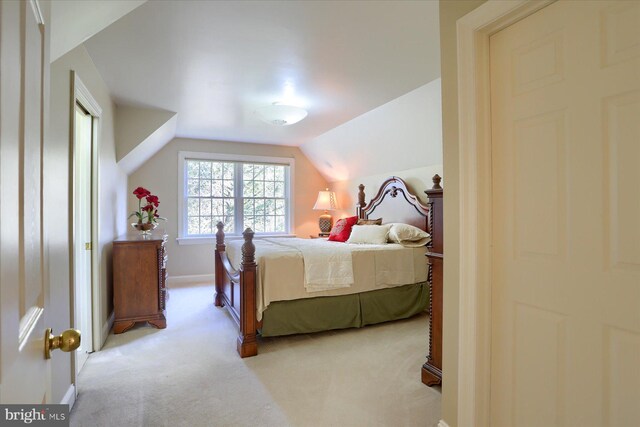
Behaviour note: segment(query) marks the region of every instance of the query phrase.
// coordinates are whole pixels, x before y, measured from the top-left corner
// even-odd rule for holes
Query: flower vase
[[[145,223],[141,222],[137,222],[135,223],[131,223],[131,226],[135,229],[141,232],[141,235],[146,236],[151,234],[152,230],[153,230],[157,227],[157,223],[151,223],[149,222]]]

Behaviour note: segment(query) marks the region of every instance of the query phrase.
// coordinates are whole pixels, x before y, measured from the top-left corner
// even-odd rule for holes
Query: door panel
[[[491,417],[493,426],[621,426],[640,425],[640,374],[636,374],[640,355],[640,96],[640,2],[611,1],[587,2],[558,1],[490,37],[491,63],[492,167],[493,216]]]
[[[0,403],[40,403],[46,401],[51,378],[43,352],[43,339],[45,330],[47,294],[43,273],[43,259],[45,255],[43,241],[42,184],[42,155],[44,139],[43,125],[45,111],[44,82],[48,68],[42,61],[46,57],[45,28],[40,22],[41,16],[37,2],[0,2],[0,93],[1,97],[0,118],[0,299],[2,306],[0,312]]]
[[[21,324],[27,314],[43,307],[44,293],[42,275],[42,202],[41,180],[42,176],[42,143],[41,114],[42,92],[41,80],[42,66],[41,59],[42,53],[40,28],[27,4],[23,4],[25,35],[25,46],[23,50],[24,71],[21,117],[23,137],[20,152],[19,164],[22,169],[19,177],[21,190],[20,215],[20,241],[22,245],[20,264],[21,274],[24,278],[22,283],[20,312]]]

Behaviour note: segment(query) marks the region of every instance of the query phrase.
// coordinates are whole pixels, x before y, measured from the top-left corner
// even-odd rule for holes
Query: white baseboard
[[[168,285],[171,287],[175,287],[186,286],[196,284],[209,284],[213,285],[215,279],[213,274],[206,274],[202,275],[195,275],[173,276],[168,277]]]
[[[444,420],[440,420],[438,424],[438,427],[449,427],[449,426]]]
[[[76,397],[76,388],[74,384],[71,384],[68,389],[61,401],[60,403],[69,405],[69,410],[70,412],[75,403]]]
[[[103,325],[101,331],[100,341],[100,345],[98,349],[94,349],[94,351],[99,351],[104,345],[111,329],[113,325],[115,316],[115,312],[112,311],[109,317],[105,323]]]

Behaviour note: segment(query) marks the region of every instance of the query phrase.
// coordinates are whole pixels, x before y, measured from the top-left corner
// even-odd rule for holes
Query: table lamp
[[[332,227],[332,218],[328,211],[338,209],[335,193],[327,189],[324,191],[319,191],[318,197],[313,209],[316,210],[323,210],[324,212],[319,218],[320,236],[328,236]]]

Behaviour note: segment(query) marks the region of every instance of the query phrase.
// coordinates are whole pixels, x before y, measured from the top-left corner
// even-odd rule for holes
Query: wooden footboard
[[[215,259],[215,295],[214,304],[219,307],[226,307],[239,327],[239,334],[237,340],[237,350],[241,357],[248,357],[257,355],[257,347],[256,288],[256,281],[257,265],[255,261],[255,246],[253,242],[254,233],[249,227],[243,232],[244,242],[242,246],[242,262],[239,270],[235,270],[228,259],[224,237],[224,224],[220,221],[217,225]]]

